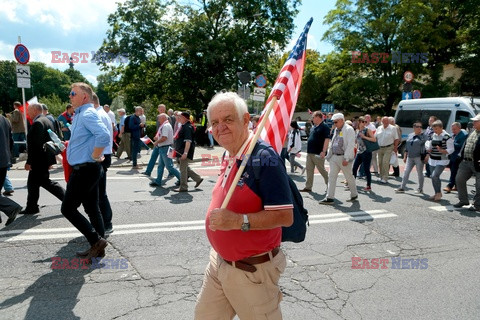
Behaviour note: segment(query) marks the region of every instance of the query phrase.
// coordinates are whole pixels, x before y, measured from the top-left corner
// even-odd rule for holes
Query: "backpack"
[[[294,242],[296,243],[303,242],[305,239],[307,229],[307,225],[309,225],[308,216],[308,210],[305,209],[303,203],[303,199],[294,181],[287,175],[290,190],[292,195],[293,207],[293,216],[294,220],[292,225],[288,227],[282,227],[282,242]],[[261,166],[252,166],[254,174],[255,183],[259,184],[260,178],[260,172]],[[255,155],[259,150],[258,149],[259,144],[257,144],[252,151],[252,155]],[[223,161],[225,154],[225,152],[221,160]]]
[[[129,125],[130,120],[132,115],[130,115],[126,117],[124,123],[124,132],[128,133],[132,133],[131,132]]]

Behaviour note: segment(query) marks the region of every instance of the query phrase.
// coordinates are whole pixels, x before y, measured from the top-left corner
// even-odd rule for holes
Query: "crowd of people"
[[[321,173],[326,187],[326,196],[319,204],[334,205],[338,174],[343,171],[345,187],[350,193],[349,202],[358,201],[357,178],[363,175],[366,179],[365,192],[372,191],[372,172],[378,172],[378,183],[386,184],[390,176],[390,165],[394,166],[393,176],[400,176],[397,156],[402,133],[392,117],[380,117],[374,125],[369,114],[349,122],[342,113],[326,115],[319,111],[313,111],[307,145],[306,167],[296,160],[302,149],[298,123],[292,121],[288,138],[280,155],[267,143],[260,140],[253,143],[253,131],[258,123],[258,118],[251,121],[245,101],[234,92],[222,92],[213,97],[201,119],[200,126],[196,128],[190,112],[167,110],[164,104],[159,104],[155,134],[149,162],[143,174],[150,177],[157,162],[157,177],[149,185],[159,188],[165,184],[163,177],[164,170],[177,179],[175,192],[188,192],[188,177],[192,178],[196,189],[204,179],[188,167],[194,156],[196,132],[204,133],[209,148],[213,147],[215,141],[226,150],[205,219],[206,233],[211,246],[210,258],[195,308],[195,319],[210,319],[224,317],[256,318],[267,312],[272,318],[281,318],[280,303],[282,296],[278,281],[286,266],[286,259],[280,247],[282,228],[292,225],[294,204],[287,171],[280,163],[287,159],[290,163],[290,175],[299,167],[307,175],[305,185],[301,192],[312,192],[315,167]],[[70,104],[57,120],[48,115],[48,109],[40,104],[29,105],[27,113],[32,122],[28,125],[27,144],[27,203],[24,209],[6,196],[0,196],[0,210],[8,216],[7,225],[13,222],[18,214],[38,214],[39,187],[44,188],[59,199],[63,216],[82,233],[91,246],[76,255],[88,260],[105,256],[106,236],[113,231],[112,210],[106,190],[107,172],[114,156],[120,158],[124,150],[132,163],[132,170],[138,170],[137,156],[140,152],[146,121],[142,107],[135,107],[135,113],[127,117],[124,108],[117,111],[120,117],[118,126],[114,115],[108,106],[103,106],[90,86],[84,83],[73,83],[69,94]],[[440,176],[446,167],[450,166],[450,180],[443,192],[458,191],[459,202],[454,207],[469,205],[466,182],[474,174],[476,179],[476,191],[472,210],[480,211],[480,115],[472,118],[474,130],[467,135],[458,123],[452,123],[452,136],[446,132],[441,121],[432,116],[424,132],[420,121],[413,123],[413,131],[406,140],[404,160],[406,164],[401,186],[394,192],[406,192],[410,172],[416,167],[418,178],[417,193],[423,193],[423,166],[428,165],[425,175],[431,177],[434,193],[429,199],[440,202],[442,195]],[[0,115],[0,184],[4,185],[6,175],[19,144],[12,143],[23,136],[14,131],[17,104],[9,120]],[[44,145],[52,140],[52,131],[62,136],[65,142],[61,145],[66,183],[65,189],[49,177],[49,168],[57,162],[56,154]],[[77,211],[81,204],[87,216]],[[325,160],[329,162],[330,171],[325,170]],[[244,158],[251,145],[251,156]]]
[[[372,173],[378,175],[379,184],[387,184],[389,177],[400,177],[398,152],[403,133],[393,117],[378,117],[374,124],[369,114],[347,121],[342,113],[324,115],[319,111],[314,111],[312,115],[310,132],[307,143],[307,182],[301,192],[311,192],[313,185],[313,174],[315,166],[325,180],[326,196],[319,204],[335,204],[334,198],[338,173],[343,171],[345,188],[350,191],[350,198],[346,201],[358,201],[356,179],[360,177],[367,179],[363,191],[372,192]],[[405,167],[400,187],[394,190],[397,194],[406,192],[411,171],[416,168],[418,179],[418,186],[414,192],[424,194],[424,177],[431,178],[434,193],[428,199],[438,202],[443,198],[440,177],[445,168],[450,168],[449,182],[443,189],[444,193],[458,191],[459,202],[453,205],[458,208],[469,204],[466,189],[466,181],[474,174],[476,178],[476,189],[480,188],[480,173],[474,169],[480,167],[475,159],[480,158],[479,149],[475,149],[480,142],[477,136],[480,130],[480,115],[471,119],[474,129],[470,134],[456,121],[451,126],[451,135],[444,130],[443,123],[434,116],[429,117],[428,126],[424,131],[420,120],[413,123],[413,132],[406,137],[403,159]],[[480,200],[476,190],[473,206],[469,210],[480,211]],[[330,171],[325,171],[325,158],[329,161]],[[293,121],[291,128],[295,127],[297,121]],[[327,124],[329,119],[331,127]],[[392,166],[393,172],[389,173]],[[291,155],[286,159],[292,159]]]

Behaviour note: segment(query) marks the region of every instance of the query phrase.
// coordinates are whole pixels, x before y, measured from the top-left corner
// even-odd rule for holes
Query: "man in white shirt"
[[[382,125],[378,127],[375,133],[375,136],[380,147],[378,151],[378,162],[380,169],[380,177],[379,182],[386,184],[389,176],[390,159],[393,151],[396,155],[398,151],[398,145],[399,141],[398,132],[395,126],[392,126],[389,122],[389,118],[385,116],[382,119]]]
[[[162,185],[162,179],[165,166],[170,174],[176,177],[178,182],[180,181],[180,172],[175,168],[173,164],[173,160],[167,156],[168,151],[169,147],[173,145],[173,129],[169,121],[168,115],[162,112],[158,117],[159,123],[159,127],[156,135],[156,139],[154,143],[154,148],[158,149],[158,153],[159,157],[157,171],[157,178],[149,184],[150,186],[157,187]]]
[[[330,165],[330,170],[328,178],[328,188],[326,197],[318,203],[322,204],[333,205],[338,174],[341,170],[343,173],[350,191],[351,197],[346,201],[350,202],[357,201],[358,195],[355,180],[353,176],[352,167],[353,161],[355,157],[354,149],[355,145],[355,132],[352,127],[345,123],[344,115],[341,113],[337,113],[332,116],[334,132],[326,157]]]

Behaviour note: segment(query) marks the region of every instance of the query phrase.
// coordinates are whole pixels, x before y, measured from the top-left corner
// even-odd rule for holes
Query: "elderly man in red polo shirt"
[[[249,116],[246,104],[236,93],[229,92],[217,94],[209,104],[207,111],[215,140],[227,150],[222,162],[221,173],[212,193],[212,199],[206,215],[206,232],[212,248],[202,287],[195,310],[195,319],[233,319],[236,314],[241,319],[282,319],[279,303],[283,297],[278,285],[279,276],[284,271],[286,264],[286,257],[280,249],[282,226],[290,226],[293,222],[293,203],[285,168],[278,154],[269,145],[262,141],[257,142],[251,156],[245,156],[246,151],[253,137],[248,131]],[[246,167],[225,210],[220,208],[242,162],[246,158]],[[259,178],[255,179],[254,166],[260,166],[257,174]]]

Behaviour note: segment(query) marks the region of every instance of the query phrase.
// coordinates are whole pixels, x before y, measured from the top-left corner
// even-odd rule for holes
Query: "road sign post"
[[[22,99],[24,111],[22,114],[25,130],[25,136],[26,138],[28,133],[27,126],[26,113],[27,111],[25,99],[25,93],[24,88],[31,88],[30,77],[30,67],[25,65],[29,63],[30,56],[29,52],[25,45],[21,44],[21,38],[22,37],[18,36],[18,43],[14,49],[14,56],[17,61],[20,65],[17,65],[16,69],[17,79],[17,87],[22,89]]]

